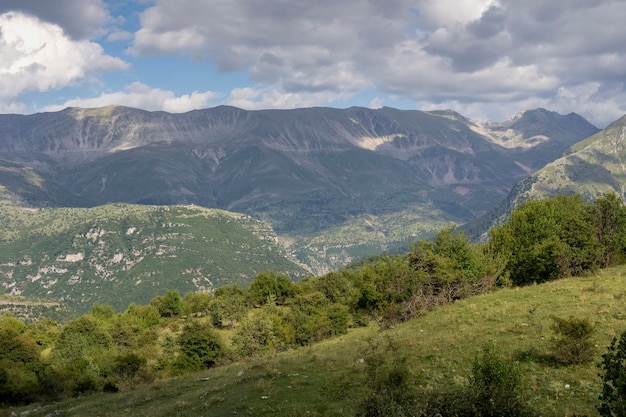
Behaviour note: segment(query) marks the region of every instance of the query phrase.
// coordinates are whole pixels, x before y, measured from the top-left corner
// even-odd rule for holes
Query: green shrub
[[[274,324],[271,319],[261,312],[256,314],[249,316],[241,322],[232,338],[232,344],[236,354],[243,357],[249,357],[268,350],[274,346],[276,337],[274,329]]]
[[[489,346],[484,348],[482,354],[475,359],[468,386],[437,393],[422,401],[421,409],[418,415],[448,417],[529,417],[537,415],[525,402],[520,390],[521,380],[521,374],[517,364],[503,359],[498,355],[494,347]]]
[[[513,211],[507,223],[491,230],[490,250],[495,254],[507,259],[507,270],[513,283],[517,285],[523,285],[548,281],[567,276],[579,276],[596,270],[600,264],[601,250],[591,205],[585,202],[579,195],[562,195],[553,198],[542,200],[530,200],[521,205]]]
[[[181,314],[183,307],[183,302],[181,297],[178,291],[174,290],[168,290],[164,296],[160,296],[154,297],[151,301],[151,305],[155,306],[158,310],[161,317],[175,317]]]
[[[525,415],[522,411],[524,407],[520,400],[519,390],[521,379],[520,370],[516,363],[504,360],[500,358],[493,347],[486,347],[483,351],[481,356],[474,360],[470,382],[470,391],[472,395],[474,408],[479,411],[478,415],[485,416],[506,416]]]
[[[248,291],[252,300],[255,305],[264,305],[271,301],[279,304],[283,304],[287,298],[294,296],[294,288],[289,277],[286,275],[280,275],[273,271],[266,271],[258,274],[249,287]]]
[[[368,389],[366,395],[357,403],[356,414],[359,417],[406,416],[415,415],[416,405],[416,397],[405,356],[401,351],[400,346],[391,339],[369,340],[366,354],[363,359],[366,369],[366,379],[365,383]]]
[[[195,321],[186,324],[177,340],[181,355],[176,363],[180,369],[185,369],[194,370],[213,367],[216,362],[223,354],[222,344],[220,340],[209,323],[202,323]]]
[[[0,402],[19,403],[33,401],[41,388],[39,381],[38,375],[42,368],[39,351],[37,345],[30,337],[19,333],[11,327],[0,329]]]
[[[113,373],[132,389],[134,389],[139,379],[140,374],[147,367],[147,359],[144,357],[134,352],[130,352],[121,355],[115,358],[115,364],[113,369]]]
[[[211,294],[207,293],[199,292],[189,292],[184,295],[183,302],[183,313],[186,315],[190,315],[203,316],[209,313],[210,305],[214,298]]]
[[[599,366],[601,370],[602,391],[599,397],[601,403],[598,410],[602,417],[626,417],[626,332],[621,334],[618,344],[617,338],[614,338],[608,348],[608,351],[602,356],[602,360]]]
[[[558,335],[554,340],[553,348],[556,360],[565,365],[572,365],[588,363],[593,359],[595,349],[591,337],[594,331],[594,327],[590,321],[586,318],[580,319],[573,317],[566,319],[556,317],[552,317],[553,323],[551,327],[554,332]]]

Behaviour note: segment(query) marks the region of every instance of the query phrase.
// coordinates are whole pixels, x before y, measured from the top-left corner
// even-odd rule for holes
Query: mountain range
[[[115,202],[151,205],[191,204],[243,213],[269,223],[279,236],[281,244],[314,273],[323,272],[371,254],[397,250],[416,238],[426,236],[448,223],[462,223],[488,212],[507,196],[516,183],[562,155],[569,147],[599,131],[578,114],[561,115],[542,109],[528,110],[503,123],[472,120],[450,110],[434,111],[353,108],[343,109],[320,108],[250,111],[224,106],[178,114],[145,111],[126,107],[112,106],[94,109],[69,108],[59,112],[28,115],[0,115],[0,185],[27,204],[36,207],[94,207]]]

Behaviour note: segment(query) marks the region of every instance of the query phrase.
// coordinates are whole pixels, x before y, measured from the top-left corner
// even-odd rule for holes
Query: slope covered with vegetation
[[[130,303],[146,304],[156,295],[173,288],[183,293],[190,291],[208,291],[219,286],[236,283],[246,287],[259,272],[271,269],[298,278],[307,274],[306,270],[295,262],[278,244],[276,236],[269,226],[246,215],[195,206],[149,206],[113,204],[91,208],[47,208],[33,209],[10,200],[7,193],[0,200],[0,284],[5,292],[17,295],[44,297],[56,302],[61,302],[80,313],[88,311],[93,303],[111,304],[117,311],[125,310]]]
[[[623,308],[626,268],[615,267],[587,277],[566,279],[529,287],[504,289],[444,306],[416,319],[382,330],[376,323],[351,329],[346,334],[303,348],[263,355],[198,372],[124,389],[120,392],[89,395],[58,402],[44,402],[27,406],[5,406],[6,413],[33,410],[30,415],[43,417],[58,410],[69,416],[165,416],[229,415],[262,416],[290,415],[297,416],[326,416],[355,415],[360,403],[371,394],[372,369],[403,369],[412,391],[426,397],[461,391],[469,385],[475,360],[480,357],[485,346],[493,346],[506,364],[517,364],[520,371],[520,392],[529,408],[541,411],[542,416],[597,415],[601,385],[597,366],[611,339],[626,330],[626,316]],[[566,366],[554,360],[552,345],[555,334],[551,329],[553,316],[567,318],[572,316],[588,318],[595,327],[592,339],[595,348],[592,361],[584,365]],[[373,367],[370,361],[379,360],[380,368]]]
[[[626,210],[617,196],[608,195],[591,204],[573,195],[525,204],[514,213],[510,222],[495,230],[490,244],[476,246],[450,228],[443,229],[432,241],[419,241],[407,255],[371,259],[339,271],[293,284],[287,276],[269,272],[258,274],[248,289],[231,286],[221,287],[213,294],[189,293],[182,297],[174,290],[152,299],[149,306],[132,306],[117,315],[109,305],[95,305],[91,312],[61,326],[49,321],[25,324],[7,315],[0,322],[4,348],[0,352],[0,389],[7,404],[42,400],[46,402],[105,390],[108,394],[54,404],[56,411],[80,416],[111,408],[113,414],[154,415],[238,414],[243,415],[505,415],[509,416],[594,414],[596,406],[619,406],[626,396],[611,396],[610,384],[625,376],[609,374],[611,356],[604,356],[603,379],[598,378],[596,365],[606,345],[626,328],[623,300],[625,296],[624,268],[600,269],[623,262],[626,245]],[[191,375],[187,373],[216,367],[214,371]],[[49,406],[32,412],[50,414]]]

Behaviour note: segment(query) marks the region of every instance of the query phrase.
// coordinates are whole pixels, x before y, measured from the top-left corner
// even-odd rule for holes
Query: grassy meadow
[[[522,386],[528,406],[540,411],[543,416],[599,415],[595,409],[600,389],[597,364],[612,338],[626,331],[626,266],[606,269],[586,277],[565,279],[519,288],[509,288],[455,302],[384,331],[375,323],[350,330],[347,334],[306,347],[273,353],[196,373],[157,382],[124,392],[89,395],[56,403],[6,408],[0,411],[0,415],[20,414],[26,411],[33,417],[53,415],[102,417],[127,416],[353,416],[358,401],[368,394],[368,381],[364,359],[370,346],[381,340],[393,340],[398,348],[398,355],[405,355],[412,383],[424,395],[467,384],[473,362],[486,345],[494,346],[503,358],[518,362],[522,375]],[[564,366],[551,359],[551,344],[555,335],[551,328],[553,316],[564,318],[589,318],[596,328],[593,337],[596,347],[594,362],[584,365]]]

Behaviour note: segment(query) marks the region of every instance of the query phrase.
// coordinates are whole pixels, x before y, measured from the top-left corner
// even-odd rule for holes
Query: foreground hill
[[[54,208],[36,209],[25,207],[5,199],[0,201],[0,285],[5,292],[15,295],[37,296],[63,303],[81,313],[89,310],[94,303],[110,304],[117,310],[125,309],[131,302],[146,304],[153,297],[172,288],[183,294],[188,291],[204,291],[227,284],[239,284],[245,287],[260,271],[273,270],[298,278],[306,275],[307,271],[288,256],[277,242],[277,237],[269,226],[246,215],[195,206],[148,206],[121,204],[113,204],[91,208]]]
[[[503,358],[519,362],[522,378],[522,387],[526,403],[545,417],[573,415],[595,415],[600,383],[596,365],[611,339],[626,330],[626,318],[623,307],[626,284],[626,268],[621,267],[604,270],[599,274],[583,278],[566,279],[528,287],[506,289],[449,304],[396,327],[382,331],[375,325],[353,329],[346,335],[304,348],[278,353],[138,388],[130,392],[94,395],[38,407],[32,406],[5,410],[7,414],[29,410],[32,416],[57,415],[76,416],[97,415],[102,417],[123,415],[152,416],[242,415],[247,416],[354,416],[356,404],[367,396],[372,376],[367,367],[375,345],[383,346],[391,339],[397,344],[397,350],[379,358],[388,361],[405,356],[409,379],[420,393],[432,395],[443,390],[449,392],[467,385],[473,361],[486,346],[492,345]],[[585,365],[563,366],[550,362],[550,348],[554,334],[551,330],[552,317],[568,318],[572,316],[589,319],[595,326],[593,341],[597,347],[593,362]]]
[[[173,114],[118,107],[91,109],[70,108],[60,112],[29,115],[0,115],[0,184],[35,206],[91,207],[113,202],[149,204],[193,204],[240,212],[268,221],[296,256],[318,272],[342,265],[362,256],[392,249],[451,222],[462,223],[489,210],[505,197],[516,182],[538,169],[577,142],[598,131],[578,114],[561,115],[541,109],[527,111],[506,122],[480,122],[451,111],[405,111],[388,108],[373,110],[362,108],[336,109],[325,108],[249,111],[224,106],[181,114]]]

